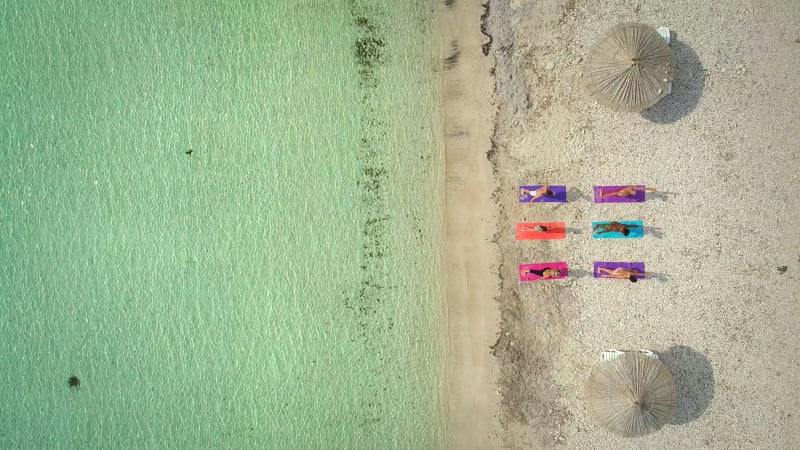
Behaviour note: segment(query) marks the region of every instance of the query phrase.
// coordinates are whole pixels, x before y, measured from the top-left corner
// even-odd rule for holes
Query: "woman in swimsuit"
[[[637,282],[639,276],[645,278],[651,275],[634,269],[628,269],[620,268],[610,269],[601,267],[598,268],[598,272],[602,278],[628,279],[632,282]]]
[[[630,234],[629,228],[634,227],[640,227],[639,225],[625,224],[614,221],[613,222],[596,224],[593,228],[593,234],[601,234],[609,232],[619,232],[626,236]]]
[[[605,198],[611,196],[625,197],[634,196],[640,191],[653,192],[658,192],[655,188],[636,186],[627,186],[621,188],[614,191],[600,191],[600,197]]]
[[[522,231],[527,232],[544,232],[548,231],[548,227],[543,225],[537,225],[532,227],[523,225],[522,230]]]
[[[521,271],[521,275],[526,276],[532,275],[536,275],[544,279],[549,278],[554,278],[560,276],[560,270],[547,267],[541,269],[529,269]]]
[[[532,197],[530,201],[531,203],[543,196],[553,196],[554,194],[550,189],[549,191],[549,186],[550,185],[546,184],[541,187],[535,190],[529,190],[524,188],[520,188],[520,199],[523,199],[526,195],[530,195]]]

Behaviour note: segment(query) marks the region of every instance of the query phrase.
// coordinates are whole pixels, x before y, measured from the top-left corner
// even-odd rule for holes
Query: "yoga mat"
[[[631,270],[635,269],[643,273],[645,272],[645,266],[644,262],[603,262],[596,261],[594,264],[594,278],[602,278],[599,273],[599,268],[603,267],[612,270],[618,268],[622,268]],[[645,277],[640,276],[636,279],[641,279]]]
[[[563,222],[535,222],[533,223],[516,223],[517,240],[543,240],[566,239],[565,226]],[[547,231],[524,231],[525,227],[529,230],[537,226],[543,226],[547,228]]]
[[[543,196],[534,201],[535,203],[546,202],[558,202],[562,203],[567,201],[567,192],[566,185],[550,185],[549,190],[555,195],[551,196]],[[525,186],[520,186],[520,193],[522,188],[529,190],[536,190],[542,187],[544,185],[529,185]],[[526,193],[524,196],[520,195],[519,200],[521,202],[531,202],[532,196]]]
[[[601,190],[604,192],[612,192],[625,187],[637,187],[644,188],[644,185],[624,185],[620,186],[594,186],[594,199],[595,203],[620,203],[643,202],[645,201],[645,191],[643,190],[637,191],[635,195],[626,197],[610,196],[605,198],[601,198]]]
[[[524,282],[529,281],[550,280],[563,279],[568,276],[568,268],[566,262],[551,262],[547,263],[519,264],[519,273],[520,281]],[[531,269],[537,270],[541,270],[546,268],[556,269],[560,270],[560,274],[558,277],[548,278],[543,278],[534,274],[529,274],[523,275],[523,271]]]
[[[642,238],[644,234],[643,223],[640,219],[635,221],[617,221],[618,223],[633,226],[629,228],[629,235],[625,236],[622,232],[607,232],[600,234],[596,234],[593,230],[592,233],[592,237],[596,239],[623,238]],[[592,231],[595,225],[611,223],[608,221],[600,221],[598,222],[592,222]]]

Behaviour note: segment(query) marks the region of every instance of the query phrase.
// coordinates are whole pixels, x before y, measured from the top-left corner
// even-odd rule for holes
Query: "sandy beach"
[[[489,351],[497,337],[500,315],[496,303],[499,285],[496,275],[497,247],[490,241],[497,230],[496,205],[490,197],[495,185],[486,151],[490,148],[494,108],[492,101],[491,59],[483,53],[488,40],[478,27],[486,10],[478,3],[460,2],[444,2],[438,15],[442,64],[443,119],[446,153],[445,263],[447,279],[446,289],[447,351],[447,422],[448,448],[495,448],[502,445],[499,421],[499,367]]]
[[[446,241],[448,333],[448,430],[450,448],[726,448],[795,448],[800,446],[800,422],[793,408],[795,387],[800,381],[800,340],[794,331],[800,322],[800,193],[797,119],[800,105],[800,3],[786,0],[765,4],[740,0],[676,0],[671,2],[490,0],[483,22],[488,39],[479,32],[483,7],[444,1],[441,18],[443,56],[459,55],[451,66],[444,58],[443,83],[447,156]],[[581,87],[583,59],[593,43],[610,27],[625,20],[670,27],[678,67],[672,94],[644,113],[612,113],[591,100]],[[594,425],[583,404],[584,383],[604,348],[647,349],[657,352],[676,378],[678,407],[671,423],[644,438],[622,439]],[[615,205],[593,204],[593,185],[644,184],[659,189],[646,203]],[[592,278],[593,260],[644,261],[655,278],[638,283]],[[589,229],[593,220],[644,220],[645,238],[633,240],[594,240]],[[570,198],[566,204],[520,205],[517,195],[520,184],[567,184]],[[519,284],[518,263],[568,261],[571,275],[567,280]],[[564,221],[568,237],[561,241],[516,241],[516,222]]]

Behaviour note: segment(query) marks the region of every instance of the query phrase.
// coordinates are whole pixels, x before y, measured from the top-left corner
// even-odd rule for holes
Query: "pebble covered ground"
[[[800,446],[799,425],[792,398],[800,376],[800,343],[794,331],[800,320],[800,238],[798,118],[800,104],[800,3],[785,0],[763,5],[742,0],[675,0],[670,2],[490,0],[485,27],[492,40],[497,114],[490,157],[497,185],[494,196],[500,207],[496,240],[499,251],[501,333],[492,350],[501,367],[501,418],[504,447],[631,448],[792,448]],[[623,20],[670,27],[678,68],[671,95],[640,115],[609,112],[590,100],[581,87],[583,59],[590,46],[607,29]],[[594,425],[583,406],[584,383],[604,348],[649,349],[659,353],[675,377],[679,406],[672,422],[653,434],[637,439],[621,439]],[[593,185],[629,184],[655,186],[660,192],[642,204],[606,205],[592,203]],[[595,260],[645,261],[655,278],[638,283],[593,279],[591,271]],[[519,263],[565,260],[571,265],[568,280],[520,285],[516,271]],[[630,220],[643,219],[646,237],[636,240],[592,240],[589,226],[592,220]],[[519,184],[568,184],[570,202],[560,205],[521,205],[516,198]],[[565,221],[569,233],[565,241],[516,241],[514,224],[531,221]]]

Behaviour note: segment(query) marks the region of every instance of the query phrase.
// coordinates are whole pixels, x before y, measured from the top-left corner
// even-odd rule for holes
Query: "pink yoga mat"
[[[594,199],[595,203],[620,203],[641,202],[645,202],[645,196],[644,185],[623,185],[619,186],[594,186]],[[609,196],[601,199],[601,191],[604,193],[613,192],[626,187],[635,187],[642,188],[642,190],[637,191],[635,195],[631,196]]]
[[[524,282],[531,281],[565,279],[568,275],[568,267],[566,262],[550,262],[546,263],[519,264],[519,273],[520,281]],[[524,274],[522,273],[528,270],[543,270],[548,268],[551,269],[558,269],[560,273],[559,277],[545,278],[535,274]]]
[[[615,262],[596,261],[594,264],[594,278],[603,278],[599,272],[599,268],[604,268],[612,270],[617,268],[621,268],[631,270],[636,270],[642,273],[646,272],[645,271],[645,266],[644,262]],[[637,276],[637,279],[643,279],[643,276]]]

